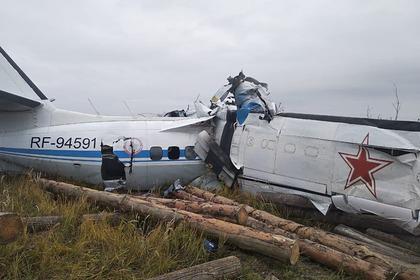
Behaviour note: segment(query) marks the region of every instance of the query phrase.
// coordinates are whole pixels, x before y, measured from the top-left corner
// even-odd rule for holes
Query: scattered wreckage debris
[[[232,256],[227,257],[208,262],[183,269],[169,273],[156,277],[147,280],[193,280],[197,279],[204,280],[210,280],[235,279],[240,276],[241,270],[241,264],[239,258]]]
[[[59,182],[43,179],[39,179],[41,187],[47,191],[73,197],[85,196],[89,201],[124,211],[131,211],[156,217],[164,221],[186,222],[191,226],[200,230],[211,237],[224,238],[233,245],[245,250],[262,254],[292,264],[298,262],[300,252],[314,261],[334,269],[362,275],[368,279],[419,279],[420,273],[417,266],[379,253],[369,244],[343,236],[300,224],[286,219],[281,218],[264,211],[256,209],[247,205],[242,205],[228,198],[192,187],[188,187],[175,191],[170,194],[176,197],[190,198],[189,200],[175,199],[170,203],[170,199],[133,196],[125,194],[118,194],[99,191]],[[245,219],[240,222],[238,216],[241,210]]]

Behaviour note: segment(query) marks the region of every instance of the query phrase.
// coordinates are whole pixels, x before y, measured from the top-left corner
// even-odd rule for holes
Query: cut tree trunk
[[[305,226],[290,220],[284,219],[264,211],[256,209],[250,206],[244,206],[249,216],[270,225],[295,234],[302,239],[307,239],[321,244],[347,254],[387,268],[391,268],[390,264],[384,261],[381,255],[371,251],[367,247],[360,244],[340,235],[335,234],[311,227]],[[231,205],[239,205],[239,203],[225,197],[203,190],[193,187],[188,187],[184,190],[191,194],[216,203]]]
[[[323,222],[337,224],[345,224],[349,226],[362,229],[373,228],[386,232],[402,234],[407,233],[402,229],[395,226],[387,220],[376,216],[345,213],[337,211],[329,211],[326,216],[318,211],[314,211],[310,209],[304,209],[309,208],[308,204],[297,198],[295,198],[285,204],[288,206],[293,206],[294,201],[300,209],[293,207],[287,207],[287,211],[290,216],[302,217],[302,216]],[[191,186],[187,186],[185,191],[195,196],[206,200],[222,204],[238,205],[240,204],[228,198]],[[251,209],[247,209],[248,213],[252,208],[252,206]],[[304,207],[300,206],[304,203]]]
[[[0,212],[0,244],[7,244],[17,240],[17,238],[23,234],[24,228],[23,223],[21,219],[18,215],[14,213],[10,213]]]
[[[390,274],[390,270],[380,266],[346,254],[333,249],[323,245],[306,239],[298,240],[301,247],[302,253],[307,256],[314,261],[325,265],[331,268],[338,270],[342,269],[350,274],[361,274],[367,279],[387,279]]]
[[[236,224],[245,225],[248,218],[248,214],[244,208],[232,205],[220,204],[204,201],[191,201],[176,199],[154,198],[147,197],[142,197],[138,199],[140,199],[149,201],[153,203],[157,203],[168,207],[186,211],[196,213],[214,216],[225,217],[229,217],[236,220]]]
[[[198,197],[186,192],[182,190],[179,190],[172,193],[172,196],[176,198],[189,201],[203,202],[207,201],[205,199],[201,198]]]
[[[350,274],[358,273],[363,275],[367,279],[387,279],[387,276],[392,273],[391,267],[387,268],[371,263],[323,245],[306,239],[300,239],[298,240],[302,255],[305,255],[315,262],[320,263],[338,271],[342,269]],[[251,217],[249,217],[246,225],[249,227],[270,233],[283,235],[293,239],[298,239],[297,235],[293,233],[285,231],[279,228],[272,227],[262,222]]]
[[[33,233],[35,232],[44,231],[49,229],[60,223],[65,218],[62,216],[36,216],[34,217],[26,217],[22,218],[24,224],[26,224],[28,231]],[[112,225],[116,225],[120,222],[121,216],[117,213],[113,213],[101,212],[103,213],[91,214],[86,214],[82,216],[82,221],[91,221],[95,223],[102,221],[108,221]]]
[[[276,235],[254,230],[240,225],[230,223],[182,210],[174,209],[145,200],[138,197],[134,198],[128,195],[124,195],[104,192],[91,189],[45,179],[38,179],[42,183],[41,187],[51,192],[63,194],[67,196],[77,197],[84,196],[90,201],[98,203],[124,211],[131,211],[146,215],[150,215],[165,221],[184,221],[193,227],[202,231],[210,236],[226,238],[228,242],[242,249],[255,252],[294,264],[299,260],[299,247],[297,241],[280,235]]]
[[[195,196],[203,199],[207,201],[216,203],[220,204],[233,205],[240,205],[240,204],[228,198],[218,195],[212,193],[195,187],[189,186],[185,188],[185,191]],[[249,212],[248,208],[247,211]]]
[[[173,272],[149,279],[150,280],[208,280],[231,279],[235,279],[239,277],[241,273],[241,264],[239,259],[234,256],[228,257],[212,261],[201,264],[187,268]]]
[[[392,257],[407,263],[416,264],[420,264],[420,257],[414,256],[412,252],[403,248],[398,249],[394,248],[392,244],[386,245],[375,239],[347,226],[343,225],[339,225],[334,228],[334,232],[369,244],[372,250],[384,255]]]

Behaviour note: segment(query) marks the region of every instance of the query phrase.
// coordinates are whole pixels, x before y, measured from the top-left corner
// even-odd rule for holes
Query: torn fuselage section
[[[103,182],[105,192],[106,191],[111,191],[123,188],[126,186],[126,178],[125,167],[124,163],[120,161],[118,157],[113,151],[113,146],[101,144],[101,154],[102,158],[101,169],[101,175]]]
[[[212,100],[214,131],[212,135],[201,133],[196,145],[196,150],[200,157],[212,166],[217,175],[230,187],[237,181],[243,190],[257,194],[283,193],[303,196],[311,201],[313,205],[325,215],[333,205],[344,212],[375,215],[388,219],[391,225],[395,224],[413,234],[420,235],[420,220],[419,216],[420,202],[420,124],[403,122],[399,125],[395,121],[375,120],[339,117],[288,114],[278,115],[273,104],[263,92],[267,87],[258,81],[254,82],[241,75],[231,79],[231,83]]]
[[[232,143],[237,123],[243,123],[250,113],[259,113],[260,119],[270,122],[276,113],[276,105],[268,99],[269,94],[267,84],[260,82],[252,77],[246,77],[241,71],[237,76],[228,78],[229,83],[216,93],[212,99],[210,108],[203,109],[203,103],[196,103],[196,111],[217,116],[214,120],[215,127],[213,135],[203,132],[199,134],[195,147],[197,153],[206,163],[210,165],[220,180],[221,180],[228,186],[232,186],[241,172],[241,167],[234,164],[231,159],[231,151]]]

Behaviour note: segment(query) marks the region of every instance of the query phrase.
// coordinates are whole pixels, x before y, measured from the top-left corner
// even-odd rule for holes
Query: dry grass
[[[161,223],[148,217],[134,216],[128,213],[119,225],[112,226],[106,222],[94,224],[90,221],[82,222],[81,218],[82,214],[99,212],[105,210],[93,205],[82,199],[73,200],[43,192],[32,180],[24,176],[19,177],[0,177],[0,211],[16,212],[23,216],[58,215],[64,216],[64,221],[50,230],[42,233],[32,234],[26,233],[18,241],[6,246],[0,246],[0,279],[144,279],[214,259],[230,255],[236,255],[241,258],[243,265],[243,272],[240,279],[264,279],[264,275],[271,273],[282,279],[354,279],[305,260],[294,266],[279,263],[271,259],[242,252],[231,247],[222,245],[216,254],[210,254],[203,249],[203,234],[183,224]],[[222,194],[277,214],[284,214],[272,205],[257,200],[251,196],[244,195],[227,189],[221,189]]]
[[[155,221],[141,217],[129,217],[114,228],[106,222],[94,224],[90,221],[82,223],[80,217],[86,213],[98,212],[100,209],[93,207],[83,199],[73,200],[68,200],[62,197],[54,197],[42,191],[33,183],[23,177],[5,179],[0,185],[0,211],[13,211],[25,216],[50,215],[62,215],[66,218],[62,223],[51,230],[40,234],[26,234],[15,243],[0,247],[0,278],[9,279],[86,279],[122,279],[145,278],[161,274],[172,270],[197,264],[207,260],[211,257],[202,249],[203,235],[183,225],[160,224]]]

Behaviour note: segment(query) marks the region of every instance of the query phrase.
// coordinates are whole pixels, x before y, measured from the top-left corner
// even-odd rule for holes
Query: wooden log
[[[228,198],[218,195],[212,193],[195,187],[189,186],[185,188],[185,191],[193,195],[194,196],[201,198],[207,201],[216,203],[220,204],[233,205],[240,205],[240,204]]]
[[[239,259],[235,256],[231,256],[220,259],[208,262],[190,267],[149,279],[150,280],[207,280],[230,279],[235,279],[239,277],[241,273],[241,264]]]
[[[413,253],[403,248],[397,249],[391,246],[393,245],[386,245],[378,240],[368,236],[356,230],[344,225],[339,225],[334,228],[334,232],[360,241],[364,242],[372,246],[369,246],[372,250],[384,255],[399,259],[401,261],[413,264],[420,264],[420,257],[414,256]]]
[[[392,272],[391,267],[386,268],[363,260],[315,242],[305,239],[300,239],[298,240],[301,251],[301,254],[306,256],[315,262],[325,265],[336,270],[343,270],[350,274],[355,274],[355,273],[363,275],[367,279],[386,279]],[[297,235],[293,233],[285,231],[279,228],[272,227],[262,222],[251,217],[249,217],[246,225],[255,229],[276,234],[287,236],[288,238],[297,239]]]
[[[131,211],[146,215],[150,215],[165,221],[185,221],[191,226],[198,229],[211,236],[222,237],[232,244],[242,249],[259,253],[268,256],[293,264],[297,262],[299,258],[299,247],[296,241],[280,235],[271,234],[252,229],[239,225],[226,222],[213,218],[205,217],[202,215],[182,210],[174,209],[145,200],[124,195],[104,192],[65,183],[56,182],[51,180],[39,179],[42,188],[55,193],[60,193],[68,196],[77,197],[84,196],[90,201],[99,203],[125,211]]]
[[[369,228],[366,230],[366,234],[373,237],[388,243],[391,244],[413,251],[417,253],[420,251],[420,249],[414,244],[409,243],[399,238],[394,235],[379,231],[380,230]]]
[[[27,230],[32,233],[43,231],[47,230],[62,222],[64,218],[63,216],[38,216],[34,217],[23,217],[22,219],[24,223],[27,227]],[[121,216],[117,213],[113,213],[101,212],[103,213],[90,214],[86,214],[82,216],[82,221],[91,221],[95,223],[102,221],[108,221],[112,225],[116,225],[120,222]]]
[[[322,222],[336,224],[344,224],[353,227],[362,229],[373,228],[390,233],[405,234],[406,232],[402,229],[395,226],[387,220],[373,215],[366,215],[346,213],[339,211],[329,211],[326,216],[318,211],[314,211],[311,209],[304,209],[308,207],[296,208],[298,207],[286,207],[289,217],[305,217]],[[197,197],[220,204],[241,205],[238,203],[228,198],[191,186],[187,186],[185,191]],[[300,199],[291,199],[299,204]],[[294,203],[288,202],[288,206],[293,206]],[[248,212],[252,211],[252,207],[246,209]],[[306,202],[305,206],[309,206]]]
[[[249,216],[255,219],[267,224],[295,234],[302,239],[307,239],[321,244],[347,254],[387,268],[391,268],[391,266],[381,255],[371,251],[365,246],[340,235],[335,234],[319,229],[302,225],[293,221],[281,218],[265,211],[259,210],[249,206],[244,206]],[[204,199],[223,204],[232,205],[239,205],[239,203],[225,197],[218,195],[193,187],[187,187],[185,190],[189,193]]]
[[[21,219],[18,215],[14,213],[0,212],[0,245],[3,244],[7,244],[17,240],[17,238],[23,234],[24,228],[23,223]]]
[[[386,256],[383,256],[383,264],[379,265],[363,260],[315,242],[305,239],[299,239],[299,245],[301,250],[301,254],[308,257],[314,261],[325,265],[333,269],[339,270],[343,270],[351,274],[357,273],[362,275],[367,279],[384,279],[391,274],[393,279],[412,280],[419,280],[419,270],[414,266],[408,267],[404,264]],[[246,225],[255,229],[285,236],[292,239],[298,239],[297,235],[293,233],[285,231],[277,227],[273,227],[251,217],[249,217]],[[222,219],[234,222],[234,220],[226,217]],[[391,262],[392,266],[387,264]]]
[[[263,279],[266,280],[279,280],[275,275],[271,274],[269,275],[265,278]]]
[[[416,265],[409,264],[396,259],[371,250],[366,243],[352,239],[343,236],[300,224],[292,221],[281,218],[264,211],[255,209],[249,206],[244,206],[250,216],[271,226],[280,228],[284,231],[295,233],[300,239],[307,239],[316,242],[333,249],[361,259],[380,266],[388,270],[399,272],[398,276],[407,279],[417,279],[415,278],[409,278],[414,275],[419,279],[420,272]],[[186,191],[199,197],[212,200],[218,203],[224,203],[232,205],[239,205],[238,203],[230,199],[217,195],[192,187],[187,187]],[[413,270],[413,272],[406,270],[408,269]]]
[[[309,257],[314,261],[325,265],[331,268],[338,270],[342,269],[350,274],[361,274],[367,279],[387,279],[391,272],[390,270],[363,260],[353,256],[348,255],[323,245],[306,239],[298,240],[301,247],[303,254]]]
[[[173,193],[172,194],[173,197],[184,200],[191,201],[201,202],[205,202],[206,200],[193,195],[184,191],[180,190]]]
[[[168,207],[195,213],[221,217],[229,217],[235,219],[238,224],[245,225],[248,217],[248,214],[244,208],[232,205],[220,204],[204,201],[191,201],[176,199],[155,198],[147,197],[134,197],[136,198],[160,204]]]

